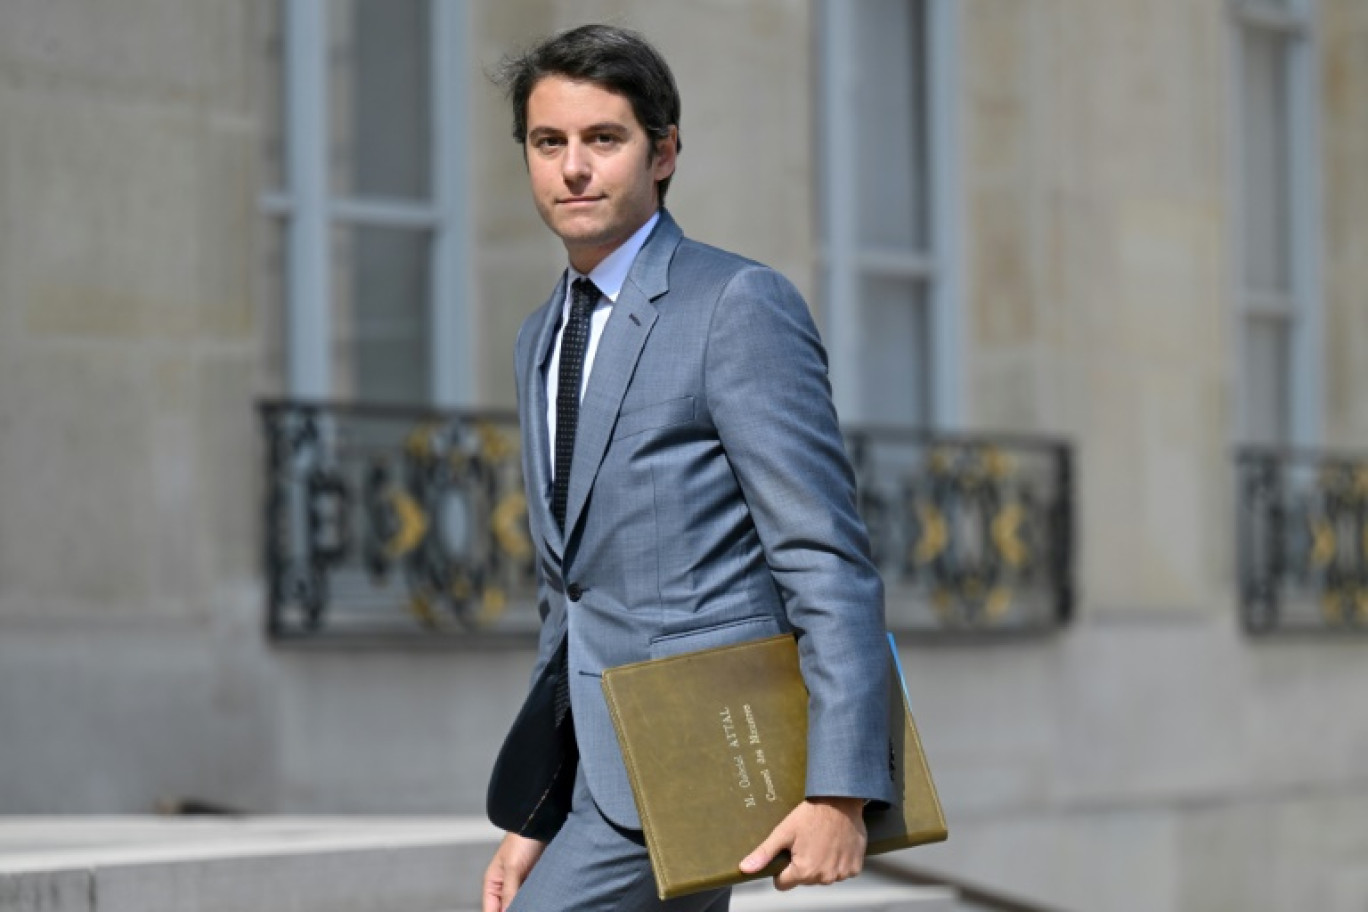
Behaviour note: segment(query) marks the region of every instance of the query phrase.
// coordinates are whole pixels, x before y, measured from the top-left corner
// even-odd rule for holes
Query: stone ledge
[[[477,906],[480,879],[498,834],[486,821],[470,818],[253,818],[232,819],[74,818],[0,818],[0,908],[7,912],[233,912],[244,909],[289,909],[293,912],[420,912]]]
[[[500,833],[483,819],[464,817],[274,817],[246,818],[65,817],[0,817],[0,911],[11,912],[235,912],[245,909],[314,912],[473,912],[478,908],[480,879]],[[779,894],[765,881],[739,887],[731,907],[736,912],[826,910],[848,912],[948,912],[956,907],[954,891],[898,884],[873,874],[833,887]]]

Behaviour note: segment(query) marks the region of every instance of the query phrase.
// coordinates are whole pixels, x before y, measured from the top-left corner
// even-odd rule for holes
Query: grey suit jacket
[[[684,238],[670,215],[664,212],[631,269],[604,330],[581,406],[570,480],[565,535],[551,517],[545,374],[564,300],[564,278],[547,302],[524,322],[516,344],[516,367],[529,519],[536,552],[542,625],[534,682],[565,639],[576,740],[588,784],[601,811],[620,826],[641,827],[599,681],[604,668],[794,630],[798,635],[801,665],[810,693],[808,794],[893,799],[887,766],[887,668],[882,589],[855,506],[854,485],[831,400],[824,352],[806,305],[793,287],[774,270]]]

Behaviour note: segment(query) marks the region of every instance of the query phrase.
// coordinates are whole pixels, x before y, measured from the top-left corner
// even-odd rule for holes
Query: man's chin
[[[613,244],[616,238],[615,233],[600,226],[589,226],[573,224],[567,225],[563,224],[558,226],[555,232],[561,239],[567,248],[575,248],[594,249]]]
[[[608,233],[608,229],[603,220],[590,213],[584,212],[560,212],[555,215],[553,227],[557,234],[563,238],[576,238],[591,239]]]

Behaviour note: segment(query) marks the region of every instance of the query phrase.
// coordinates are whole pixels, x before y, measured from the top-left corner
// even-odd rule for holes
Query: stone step
[[[856,879],[824,887],[805,887],[786,892],[778,892],[768,881],[743,885],[735,889],[730,907],[731,912],[951,912],[961,909],[956,892],[947,888],[905,885],[871,874],[864,874]]]
[[[0,817],[0,912],[274,912],[477,912],[481,878],[500,833],[481,818],[312,817],[308,818]],[[826,912],[944,912],[956,908],[953,891],[908,886],[870,874],[844,884],[779,893],[766,881],[739,886],[732,902],[734,912],[822,910]]]
[[[856,880],[821,888],[803,888],[786,892],[777,891],[769,883],[741,885],[734,890],[729,912],[962,912],[966,908],[959,904],[956,891],[940,888],[911,886],[878,880],[870,874]],[[475,906],[441,910],[441,912],[480,912]]]

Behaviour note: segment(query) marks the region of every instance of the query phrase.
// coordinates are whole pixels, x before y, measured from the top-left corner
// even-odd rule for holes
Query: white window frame
[[[927,290],[929,425],[946,430],[964,423],[963,374],[962,302],[965,294],[959,115],[959,79],[961,16],[958,0],[920,0],[925,8],[928,58],[926,62],[929,249],[920,253],[860,249],[855,144],[861,141],[854,100],[859,53],[855,45],[855,4],[846,0],[825,0],[820,5],[817,25],[822,45],[819,133],[822,161],[821,192],[825,238],[821,258],[824,269],[825,324],[833,391],[838,410],[848,420],[860,421],[867,415],[860,386],[860,288],[863,277],[884,277],[922,280]]]
[[[1244,390],[1250,363],[1248,328],[1252,320],[1273,318],[1289,322],[1289,343],[1286,406],[1288,410],[1288,439],[1276,443],[1313,448],[1323,441],[1324,427],[1323,267],[1322,263],[1321,58],[1316,0],[1288,0],[1285,7],[1262,0],[1227,0],[1232,24],[1232,83],[1235,97],[1232,154],[1233,241],[1232,272],[1236,300],[1238,364],[1236,368],[1237,434],[1240,442],[1249,442],[1253,428],[1252,405]],[[1246,199],[1242,148],[1246,113],[1244,51],[1245,37],[1252,29],[1273,32],[1287,42],[1286,79],[1288,155],[1288,238],[1289,290],[1286,295],[1247,287]]]
[[[469,254],[471,233],[466,195],[468,163],[467,145],[463,140],[469,110],[466,73],[469,28],[467,4],[459,0],[431,0],[432,197],[424,202],[401,198],[337,196],[330,193],[328,159],[328,0],[281,0],[284,10],[283,63],[285,176],[283,189],[262,195],[262,210],[285,221],[288,246],[285,281],[287,394],[296,398],[323,399],[332,396],[331,229],[337,225],[427,229],[432,239],[430,262],[430,404],[443,408],[473,404],[475,382],[473,316],[468,303],[474,300]]]

